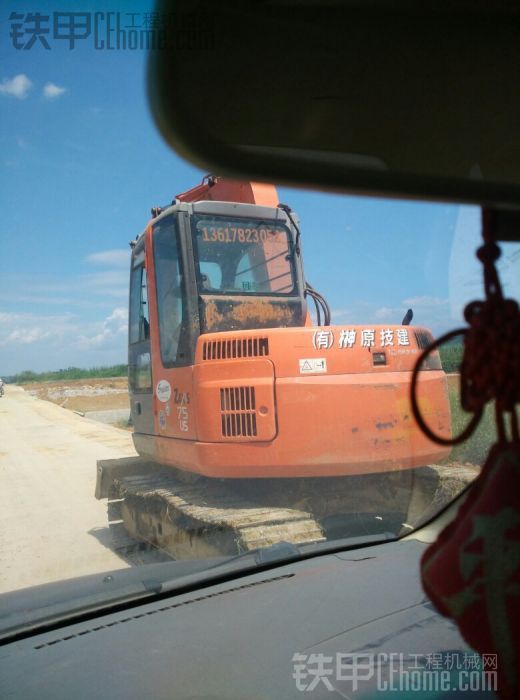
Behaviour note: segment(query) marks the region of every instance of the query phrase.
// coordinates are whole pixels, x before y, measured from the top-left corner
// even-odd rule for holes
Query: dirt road
[[[110,549],[111,537],[107,526],[106,503],[94,499],[96,460],[135,455],[130,433],[83,418],[54,404],[32,397],[19,388],[7,386],[5,395],[0,401],[0,593],[56,580],[124,567],[129,565]]]

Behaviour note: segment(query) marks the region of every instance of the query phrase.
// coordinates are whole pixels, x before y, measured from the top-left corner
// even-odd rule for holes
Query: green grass
[[[463,350],[462,344],[458,343],[454,343],[452,344],[444,345],[439,349],[442,366],[445,372],[448,373],[458,372],[462,358]]]
[[[30,371],[24,371],[8,378],[9,383],[24,384],[36,382],[41,382],[67,380],[82,379],[95,379],[127,376],[128,368],[127,364],[120,364],[106,367],[95,367],[88,369],[83,369],[75,367],[53,371],[38,373]]]
[[[479,465],[483,465],[491,446],[497,439],[495,422],[494,405],[488,404],[485,408],[480,423],[470,438],[463,443],[454,447],[446,462],[450,463],[454,462],[461,463],[469,463]],[[449,393],[452,421],[453,436],[459,435],[468,423],[471,415],[462,410],[460,402],[458,382],[450,382]]]
[[[485,408],[479,424],[473,434],[463,443],[454,447],[446,463],[469,463],[479,465],[483,465],[491,446],[497,439],[495,422],[494,405],[488,404]],[[464,430],[472,416],[464,411],[460,405],[459,386],[458,380],[454,377],[450,377],[449,386],[449,393],[452,421],[452,435],[457,436]],[[459,373],[464,348],[460,340],[443,346],[439,349],[442,366],[446,373]]]

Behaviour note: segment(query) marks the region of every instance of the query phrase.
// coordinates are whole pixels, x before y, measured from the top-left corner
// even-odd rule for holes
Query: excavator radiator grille
[[[269,345],[267,337],[254,337],[252,338],[242,338],[226,339],[214,341],[207,341],[203,343],[203,360],[215,360],[239,358],[265,356],[269,355]]]
[[[427,347],[433,342],[433,338],[431,334],[427,332],[421,331],[415,331],[414,333],[418,348],[423,349]]]
[[[436,353],[432,353],[423,360],[421,365],[421,369],[434,370],[442,370],[442,364],[438,352]],[[415,338],[419,349],[423,350],[433,343],[433,336],[428,331],[414,331]]]
[[[225,437],[253,437],[257,435],[255,387],[229,387],[231,388],[220,388],[221,416],[222,435]]]

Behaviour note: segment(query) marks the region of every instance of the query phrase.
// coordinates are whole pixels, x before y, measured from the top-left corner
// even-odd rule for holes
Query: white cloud
[[[3,342],[4,345],[17,344],[32,344],[38,341],[50,337],[50,331],[45,331],[39,327],[33,327],[31,328],[27,328],[17,329],[11,332]]]
[[[0,329],[6,329],[5,326],[11,323],[16,323],[25,319],[32,314],[18,314],[11,311],[0,311]],[[0,337],[0,345],[1,343],[1,336]],[[0,330],[0,335],[2,331]]]
[[[353,314],[351,309],[331,309],[331,315],[332,323],[353,323]],[[313,312],[313,304],[309,301],[309,309]]]
[[[0,317],[0,346],[9,347],[14,347],[22,345],[30,345],[45,340],[59,340],[66,334],[75,330],[72,314],[64,314],[60,316],[38,315],[31,313],[19,313],[1,312]]]
[[[4,324],[10,322],[19,320],[24,318],[24,314],[21,314],[9,312],[0,312],[0,323]]]
[[[24,99],[27,97],[28,93],[32,86],[31,80],[24,74],[19,74],[10,79],[4,78],[0,86],[0,94],[14,97],[18,99]]]
[[[6,294],[0,293],[0,303],[4,303],[11,304],[15,303],[60,306],[68,306],[86,309],[101,308],[105,308],[111,302],[98,300],[67,297],[62,295],[46,296],[39,293],[28,294],[12,293]]]
[[[127,344],[127,308],[117,307],[104,317],[88,320],[70,313],[56,314],[44,314],[0,311],[0,344],[2,363],[1,372],[8,375],[24,370],[43,371],[73,366],[84,367],[110,365],[125,361]]]
[[[374,312],[374,318],[379,321],[390,321],[393,323],[399,323],[403,317],[405,312],[402,308],[381,307]]]
[[[413,297],[403,300],[402,304],[411,307],[431,308],[434,307],[444,306],[448,304],[448,299],[442,299],[437,297],[427,296],[416,296],[418,297]]]
[[[130,253],[128,249],[113,249],[112,250],[102,251],[89,254],[85,259],[87,263],[106,265],[111,265],[129,267]]]
[[[107,346],[112,346],[116,343],[119,344],[126,343],[126,336],[128,329],[128,312],[126,308],[118,307],[102,322],[102,327],[98,331],[91,335],[82,335],[77,339],[76,346],[85,350],[98,349]]]
[[[120,268],[106,270],[79,275],[75,278],[41,275],[32,276],[21,274],[12,274],[6,273],[2,278],[2,290],[0,290],[0,301],[45,304],[91,308],[112,305],[111,299],[118,299],[122,300],[128,298],[128,270]]]
[[[51,82],[45,84],[43,90],[43,94],[45,98],[51,100],[56,99],[63,95],[68,90],[64,87],[61,87]]]
[[[101,295],[105,297],[128,298],[128,274],[126,270],[109,270],[105,272],[95,273],[82,276],[79,280],[80,285],[82,285],[84,290],[94,295]]]

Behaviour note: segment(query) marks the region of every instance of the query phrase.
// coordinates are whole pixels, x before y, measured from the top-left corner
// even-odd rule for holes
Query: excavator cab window
[[[165,367],[181,366],[189,363],[189,355],[187,351],[186,316],[186,292],[180,248],[178,244],[178,234],[175,217],[167,217],[154,225],[153,244],[160,345],[162,362]]]
[[[133,253],[130,285],[129,320],[129,383],[132,391],[139,394],[151,392],[152,388],[149,311],[146,269],[144,265],[144,248],[137,253]]]
[[[240,260],[237,266],[234,283],[234,288],[240,288],[242,292],[255,291],[261,291],[257,289],[257,281],[254,274],[256,270],[255,256],[253,252],[247,251]]]
[[[221,289],[222,279],[222,270],[218,263],[211,261],[199,261],[199,266],[201,286],[201,292],[203,293],[207,291],[213,291]]]
[[[200,216],[195,219],[194,228],[195,246],[198,254],[199,280],[200,293],[206,293],[232,295],[290,295],[295,293],[295,274],[293,258],[290,254],[290,232],[285,226],[277,223],[226,217]]]
[[[131,273],[129,323],[129,340],[130,344],[136,343],[149,339],[149,313],[147,289],[146,271],[143,264],[139,264],[134,266]]]

